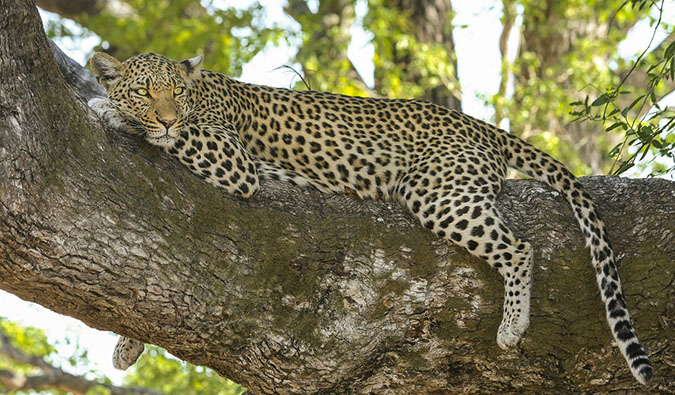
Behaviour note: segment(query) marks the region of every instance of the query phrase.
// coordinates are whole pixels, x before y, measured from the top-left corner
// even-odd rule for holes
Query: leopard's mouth
[[[166,138],[175,139],[180,135],[180,131],[183,123],[179,121],[175,124],[168,128],[162,127],[164,126],[159,127],[155,125],[145,128],[146,132],[146,138],[153,139]]]

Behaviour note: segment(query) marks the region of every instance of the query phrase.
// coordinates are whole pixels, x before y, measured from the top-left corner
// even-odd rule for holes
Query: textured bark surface
[[[249,201],[235,200],[205,183],[156,150],[133,138],[102,130],[85,105],[68,87],[52,55],[33,4],[0,0],[0,174],[0,288],[76,318],[97,329],[110,330],[164,347],[182,359],[210,367],[258,393],[280,392],[376,393],[520,391],[583,391],[640,390],[611,341],[587,252],[569,206],[555,192],[535,181],[507,181],[497,206],[516,235],[530,241],[536,250],[531,326],[519,349],[504,353],[494,339],[501,318],[502,288],[500,276],[464,251],[434,237],[394,203],[357,200],[345,195],[331,196],[278,184],[265,184],[261,193]],[[657,370],[650,391],[675,391],[675,202],[675,184],[667,181],[597,177],[581,179],[599,206],[619,258],[626,296],[639,334]]]

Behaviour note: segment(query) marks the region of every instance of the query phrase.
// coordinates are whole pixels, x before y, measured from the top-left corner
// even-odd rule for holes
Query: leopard
[[[177,61],[155,53],[136,54],[123,62],[103,52],[96,52],[90,59],[91,70],[108,95],[90,100],[89,105],[106,126],[137,134],[149,143],[175,158],[208,183],[244,200],[260,190],[260,180],[277,180],[330,193],[349,193],[359,198],[396,201],[409,210],[423,226],[439,237],[461,247],[486,262],[502,276],[504,288],[503,315],[496,336],[497,345],[505,350],[516,347],[529,326],[533,265],[533,249],[530,243],[514,235],[497,211],[496,200],[510,168],[549,185],[567,200],[580,227],[590,254],[607,320],[617,345],[635,379],[646,385],[654,374],[651,362],[637,336],[629,314],[617,266],[617,259],[594,201],[578,179],[562,163],[512,133],[458,111],[422,100],[350,96],[333,93],[272,87],[248,83],[202,68],[203,56]],[[130,367],[144,350],[144,342],[122,336],[114,350],[113,363],[119,369]]]

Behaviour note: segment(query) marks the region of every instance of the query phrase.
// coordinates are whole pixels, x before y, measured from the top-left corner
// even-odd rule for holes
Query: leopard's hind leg
[[[484,185],[479,188],[468,182],[455,182],[451,179],[434,186],[426,182],[419,184],[406,183],[399,189],[400,195],[408,207],[421,221],[423,225],[441,237],[465,248],[472,254],[485,260],[503,276],[505,289],[504,294],[503,317],[497,336],[497,344],[504,349],[514,346],[521,338],[529,325],[530,301],[532,280],[533,256],[530,244],[517,238],[502,221],[494,207],[495,195],[502,184]]]

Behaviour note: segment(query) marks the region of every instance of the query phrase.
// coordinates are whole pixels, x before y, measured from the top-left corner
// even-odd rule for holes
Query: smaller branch
[[[53,367],[45,362],[42,358],[35,356],[30,356],[23,353],[11,345],[9,339],[4,332],[0,331],[0,355],[4,355],[15,361],[19,363],[31,365],[41,369],[53,369]]]
[[[26,377],[24,376],[8,370],[0,370],[0,382],[4,387],[4,389],[11,391],[15,391],[21,388],[23,388],[26,383]]]
[[[0,382],[7,390],[15,391],[55,389],[76,394],[86,394],[89,389],[98,386],[102,386],[109,390],[111,395],[122,395],[126,394],[139,395],[158,395],[162,393],[151,389],[123,387],[88,380],[80,376],[73,375],[51,365],[41,357],[28,355],[12,346],[6,334],[0,330],[0,353],[18,363],[30,365],[39,369],[41,374],[28,376],[8,370],[0,370]]]
[[[647,85],[650,78],[646,71],[636,67],[639,60],[637,60],[629,70],[622,70],[617,73],[618,77],[622,79],[624,85],[630,87],[643,87]],[[657,102],[674,91],[675,91],[675,80],[669,79],[662,79],[663,88],[659,88],[659,92],[657,92]],[[653,49],[650,53],[663,53],[668,46],[675,41],[675,32],[669,35],[661,44]],[[634,97],[633,95],[624,95],[620,97],[622,106],[624,107],[630,104]],[[645,109],[636,116],[640,116],[647,112],[650,109]]]
[[[132,16],[136,13],[126,0],[37,0],[37,6],[47,11],[55,13],[62,17],[71,19],[77,22],[81,21],[83,15],[95,16],[104,11],[115,17],[123,18]]]
[[[98,0],[70,0],[66,1],[62,0],[37,0],[37,6],[47,11],[59,14],[63,17],[74,19],[81,15],[81,14],[94,15],[98,14],[105,6],[106,1]]]

